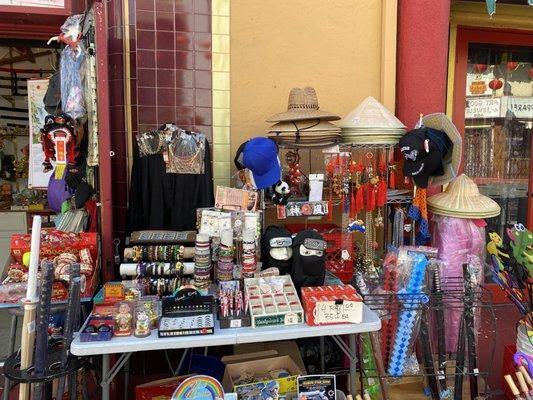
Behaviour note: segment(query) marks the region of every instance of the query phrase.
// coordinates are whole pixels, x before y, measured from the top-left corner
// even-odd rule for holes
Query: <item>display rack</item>
[[[484,387],[480,385],[480,395],[488,394],[490,390],[486,384],[487,378],[491,374],[498,340],[498,332],[496,328],[496,321],[491,292],[486,287],[481,286],[470,295],[466,294],[463,288],[463,277],[447,278],[442,284],[442,292],[408,294],[388,293],[365,295],[364,300],[365,304],[379,315],[382,321],[381,335],[388,332],[395,333],[395,327],[389,325],[397,323],[399,314],[406,309],[418,311],[419,315],[428,326],[429,335],[435,339],[430,342],[438,344],[438,338],[446,338],[445,326],[441,322],[437,322],[438,312],[443,312],[447,321],[452,313],[461,316],[465,308],[465,302],[472,305],[471,309],[475,317],[474,328],[478,338],[491,339],[487,342],[483,342],[483,351],[477,351],[477,358],[483,357],[482,364],[487,367],[484,371],[477,367],[473,371],[466,361],[463,369],[456,367],[455,363],[461,355],[446,352],[442,354],[436,349],[432,349],[431,357],[434,365],[421,365],[419,374],[406,373],[399,377],[393,377],[388,374],[379,374],[377,370],[364,371],[364,378],[385,378],[390,384],[401,378],[423,376],[427,382],[435,381],[440,382],[444,377],[448,388],[453,392],[453,381],[457,378],[481,378],[485,383]],[[382,340],[382,348],[383,358],[386,366],[390,350],[387,346],[387,342],[392,347],[391,340]],[[418,344],[423,340],[423,335],[419,335]],[[442,361],[444,357],[444,365],[439,365],[438,359]],[[471,349],[467,348],[464,353],[468,353]]]

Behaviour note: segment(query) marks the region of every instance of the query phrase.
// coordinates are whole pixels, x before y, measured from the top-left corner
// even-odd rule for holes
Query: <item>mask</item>
[[[314,286],[320,286],[324,284],[325,276],[325,257],[326,243],[318,232],[314,230],[304,230],[297,234],[293,241],[293,259],[291,275],[294,283],[298,291],[301,287]]]
[[[280,275],[287,274],[289,273],[291,268],[293,251],[292,247],[292,240],[290,232],[283,227],[275,226],[269,226],[262,237],[262,270],[266,269],[270,267],[278,268]]]

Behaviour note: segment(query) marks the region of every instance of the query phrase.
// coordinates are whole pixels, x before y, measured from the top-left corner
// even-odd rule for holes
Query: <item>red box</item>
[[[330,285],[332,286],[306,287],[301,289],[303,306],[305,311],[307,324],[311,326],[345,323],[358,323],[362,318],[362,300],[354,287],[350,285]],[[321,321],[317,321],[317,313],[316,309],[317,303],[324,302],[334,302],[336,306],[340,306],[346,301],[353,305],[352,301],[356,303],[354,309],[350,309],[350,313],[330,313],[330,322]],[[353,321],[346,321],[347,317]]]

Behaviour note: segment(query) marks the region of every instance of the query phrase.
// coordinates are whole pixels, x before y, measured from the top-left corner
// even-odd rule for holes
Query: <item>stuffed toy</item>
[[[291,194],[290,186],[284,181],[278,181],[276,184],[272,185],[272,202],[277,205],[286,205]]]

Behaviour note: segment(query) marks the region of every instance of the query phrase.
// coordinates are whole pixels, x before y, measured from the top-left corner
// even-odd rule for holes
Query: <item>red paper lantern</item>
[[[519,62],[518,62],[511,61],[507,62],[507,67],[509,71],[514,71],[518,68],[519,64]]]
[[[486,64],[474,64],[474,70],[478,73],[482,73],[486,71],[488,67]]]
[[[490,81],[488,87],[494,91],[495,91],[503,87],[503,83],[501,80],[497,79],[494,79]]]

